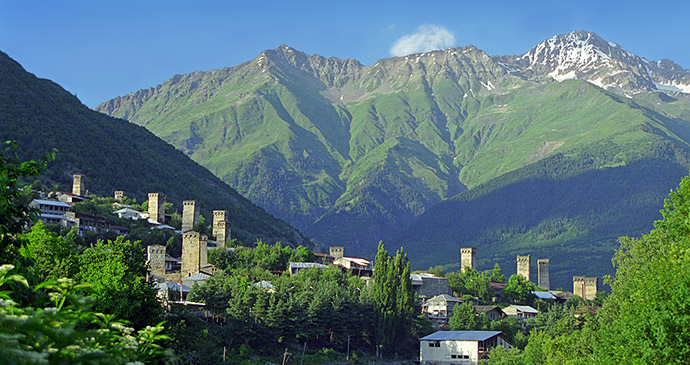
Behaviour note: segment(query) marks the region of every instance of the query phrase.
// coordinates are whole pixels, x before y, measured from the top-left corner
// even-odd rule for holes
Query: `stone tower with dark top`
[[[207,265],[207,255],[208,251],[207,246],[207,236],[195,231],[188,231],[183,233],[182,250],[181,274],[183,278],[199,273],[201,268]]]
[[[517,274],[522,276],[529,281],[530,281],[530,255],[522,256],[518,255],[517,258]]]
[[[86,192],[85,185],[85,176],[80,174],[73,174],[73,179],[72,194],[79,196],[84,196]]]
[[[148,205],[149,219],[151,219],[158,223],[163,224],[165,223],[165,211],[166,195],[162,193],[148,193]]]
[[[546,290],[550,290],[549,267],[549,259],[540,259],[537,261],[538,267],[538,281],[537,285],[545,289]]]
[[[192,200],[184,200],[183,204],[182,225],[181,228],[183,232],[192,230],[199,220],[200,205],[196,201]]]
[[[466,268],[468,267],[476,271],[476,248],[472,247],[470,248],[460,248],[461,258],[461,272],[465,272]]]
[[[226,242],[231,236],[231,229],[227,211],[223,210],[213,210],[213,219],[212,234],[216,239],[218,247],[224,247]]]
[[[329,252],[332,257],[334,257],[334,259],[342,258],[344,255],[344,247],[342,246],[332,246],[329,248]]]

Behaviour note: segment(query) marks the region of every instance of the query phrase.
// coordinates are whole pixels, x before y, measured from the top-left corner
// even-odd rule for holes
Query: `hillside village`
[[[427,318],[434,332],[419,339],[419,359],[423,364],[474,363],[486,358],[493,347],[513,348],[515,329],[510,339],[503,331],[490,331],[492,324],[508,318],[514,319],[512,325],[524,329],[525,322],[538,316],[540,309],[555,305],[564,307],[578,301],[596,301],[598,291],[598,277],[573,276],[573,291],[550,290],[549,273],[549,259],[537,259],[537,285],[531,283],[531,255],[518,255],[516,259],[517,276],[532,290],[518,298],[505,293],[506,286],[512,285],[513,278],[507,283],[499,273],[500,280],[487,282],[489,291],[482,295],[450,284],[458,275],[447,277],[426,272],[410,273],[409,281],[417,300],[417,310]],[[111,214],[127,221],[146,222],[151,230],[168,230],[181,237],[181,255],[177,258],[168,253],[164,242],[150,244],[146,247],[149,282],[154,283],[158,291],[158,297],[164,307],[169,311],[178,306],[194,308],[201,316],[214,318],[215,314],[202,302],[187,300],[194,287],[201,287],[220,270],[209,262],[209,255],[216,250],[234,252],[238,248],[226,245],[232,242],[230,218],[226,210],[214,210],[210,236],[193,229],[200,227],[200,205],[194,200],[184,201],[179,230],[171,225],[171,215],[166,213],[166,197],[164,193],[148,193],[147,211],[136,210],[132,205],[124,203],[126,197],[123,191],[114,191]],[[73,175],[72,192],[54,192],[33,200],[30,206],[40,209],[40,220],[47,225],[57,225],[67,228],[76,227],[80,235],[109,232],[118,235],[128,235],[130,230],[127,226],[108,223],[106,218],[72,211],[75,204],[93,199],[86,194],[84,175]],[[297,275],[306,270],[322,270],[334,267],[359,279],[367,286],[374,273],[372,262],[366,259],[345,256],[345,249],[341,246],[331,246],[328,253],[316,252],[300,262],[289,261],[286,266],[271,273]],[[470,305],[472,316],[478,317],[485,330],[459,329],[457,323],[453,323],[454,312],[459,311],[463,304]],[[460,248],[461,274],[483,275],[477,272],[477,248]],[[262,290],[275,291],[273,282],[256,277],[247,282]]]

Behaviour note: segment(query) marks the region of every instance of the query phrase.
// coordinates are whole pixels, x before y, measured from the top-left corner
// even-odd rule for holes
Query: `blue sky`
[[[391,50],[396,41],[424,29],[441,38],[436,42],[444,47],[474,45],[491,55],[522,54],[541,41],[551,36],[576,30],[590,30],[649,60],[668,58],[690,70],[690,2],[590,1],[441,1],[433,2],[409,1],[202,1],[144,1],[58,1],[0,0],[0,49],[39,77],[51,79],[79,97],[86,105],[93,107],[111,98],[162,83],[173,75],[232,66],[256,57],[261,51],[286,44],[306,53],[357,59],[365,64],[372,64],[378,59],[392,56]],[[397,48],[401,53],[410,48]]]

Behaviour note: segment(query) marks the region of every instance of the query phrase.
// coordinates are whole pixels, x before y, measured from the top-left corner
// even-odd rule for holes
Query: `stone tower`
[[[472,269],[476,269],[476,248],[473,247],[469,248],[460,248],[461,258],[461,272],[465,272],[466,268],[468,267]]]
[[[594,300],[596,296],[598,289],[598,277],[573,276],[573,294],[581,297],[587,300]]]
[[[165,223],[165,211],[166,195],[162,193],[148,193],[148,206],[149,218],[161,224]]]
[[[545,289],[546,290],[550,290],[549,267],[549,259],[540,259],[537,261],[538,267],[538,281],[537,285]]]
[[[529,281],[530,281],[530,255],[524,256],[517,255],[517,274],[522,276]]]
[[[124,192],[122,191],[115,191],[114,194],[114,199],[117,200],[122,200],[124,197]]]
[[[149,277],[150,277],[157,281],[164,281],[165,277],[165,256],[166,250],[165,246],[159,245],[149,245],[147,249],[149,268]]]
[[[344,247],[340,246],[331,246],[329,250],[330,250],[330,255],[334,257],[334,259],[342,258],[344,255]]]
[[[195,231],[188,231],[183,233],[182,250],[182,255],[181,272],[182,278],[199,273],[201,267],[207,266],[207,236]]]
[[[85,195],[86,191],[85,186],[85,176],[80,174],[73,174],[73,179],[72,194],[74,194],[78,196],[82,196]]]
[[[227,239],[230,239],[231,230],[230,229],[230,223],[228,220],[228,215],[227,211],[223,210],[213,210],[213,219],[212,234],[216,239],[218,247],[224,247]]]
[[[192,230],[199,220],[199,215],[200,205],[196,201],[192,200],[184,200],[183,203],[182,224],[181,228],[183,232]]]

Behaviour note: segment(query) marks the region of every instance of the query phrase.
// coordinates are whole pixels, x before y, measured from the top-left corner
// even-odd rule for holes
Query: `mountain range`
[[[74,96],[50,80],[40,79],[25,70],[5,53],[0,52],[0,141],[14,140],[21,149],[17,157],[23,160],[39,157],[54,149],[58,150],[55,159],[41,177],[43,185],[52,188],[56,186],[71,192],[72,173],[84,174],[86,187],[90,193],[100,196],[111,196],[116,189],[139,202],[146,201],[148,192],[163,192],[176,211],[181,212],[183,200],[198,200],[202,213],[210,224],[213,210],[225,208],[229,213],[233,238],[251,244],[258,238],[270,243],[280,241],[294,247],[298,245],[311,246],[311,242],[291,226],[267,213],[242,196],[204,168],[145,129],[127,121],[107,116],[89,109]]]
[[[507,273],[514,272],[514,255],[532,253],[535,258],[551,258],[554,282],[567,287],[570,275],[600,275],[612,273],[610,259],[618,236],[639,234],[650,228],[671,188],[675,187],[690,166],[690,72],[669,60],[648,61],[591,32],[579,31],[549,38],[522,55],[490,56],[473,45],[380,60],[369,66],[354,60],[310,55],[282,45],[238,66],[174,76],[161,85],[112,99],[98,106],[95,110],[141,125],[183,152],[261,207],[290,223],[323,245],[345,245],[351,254],[370,255],[379,239],[406,249],[417,268],[437,264],[457,265],[459,247],[477,246],[481,269],[500,261]]]

